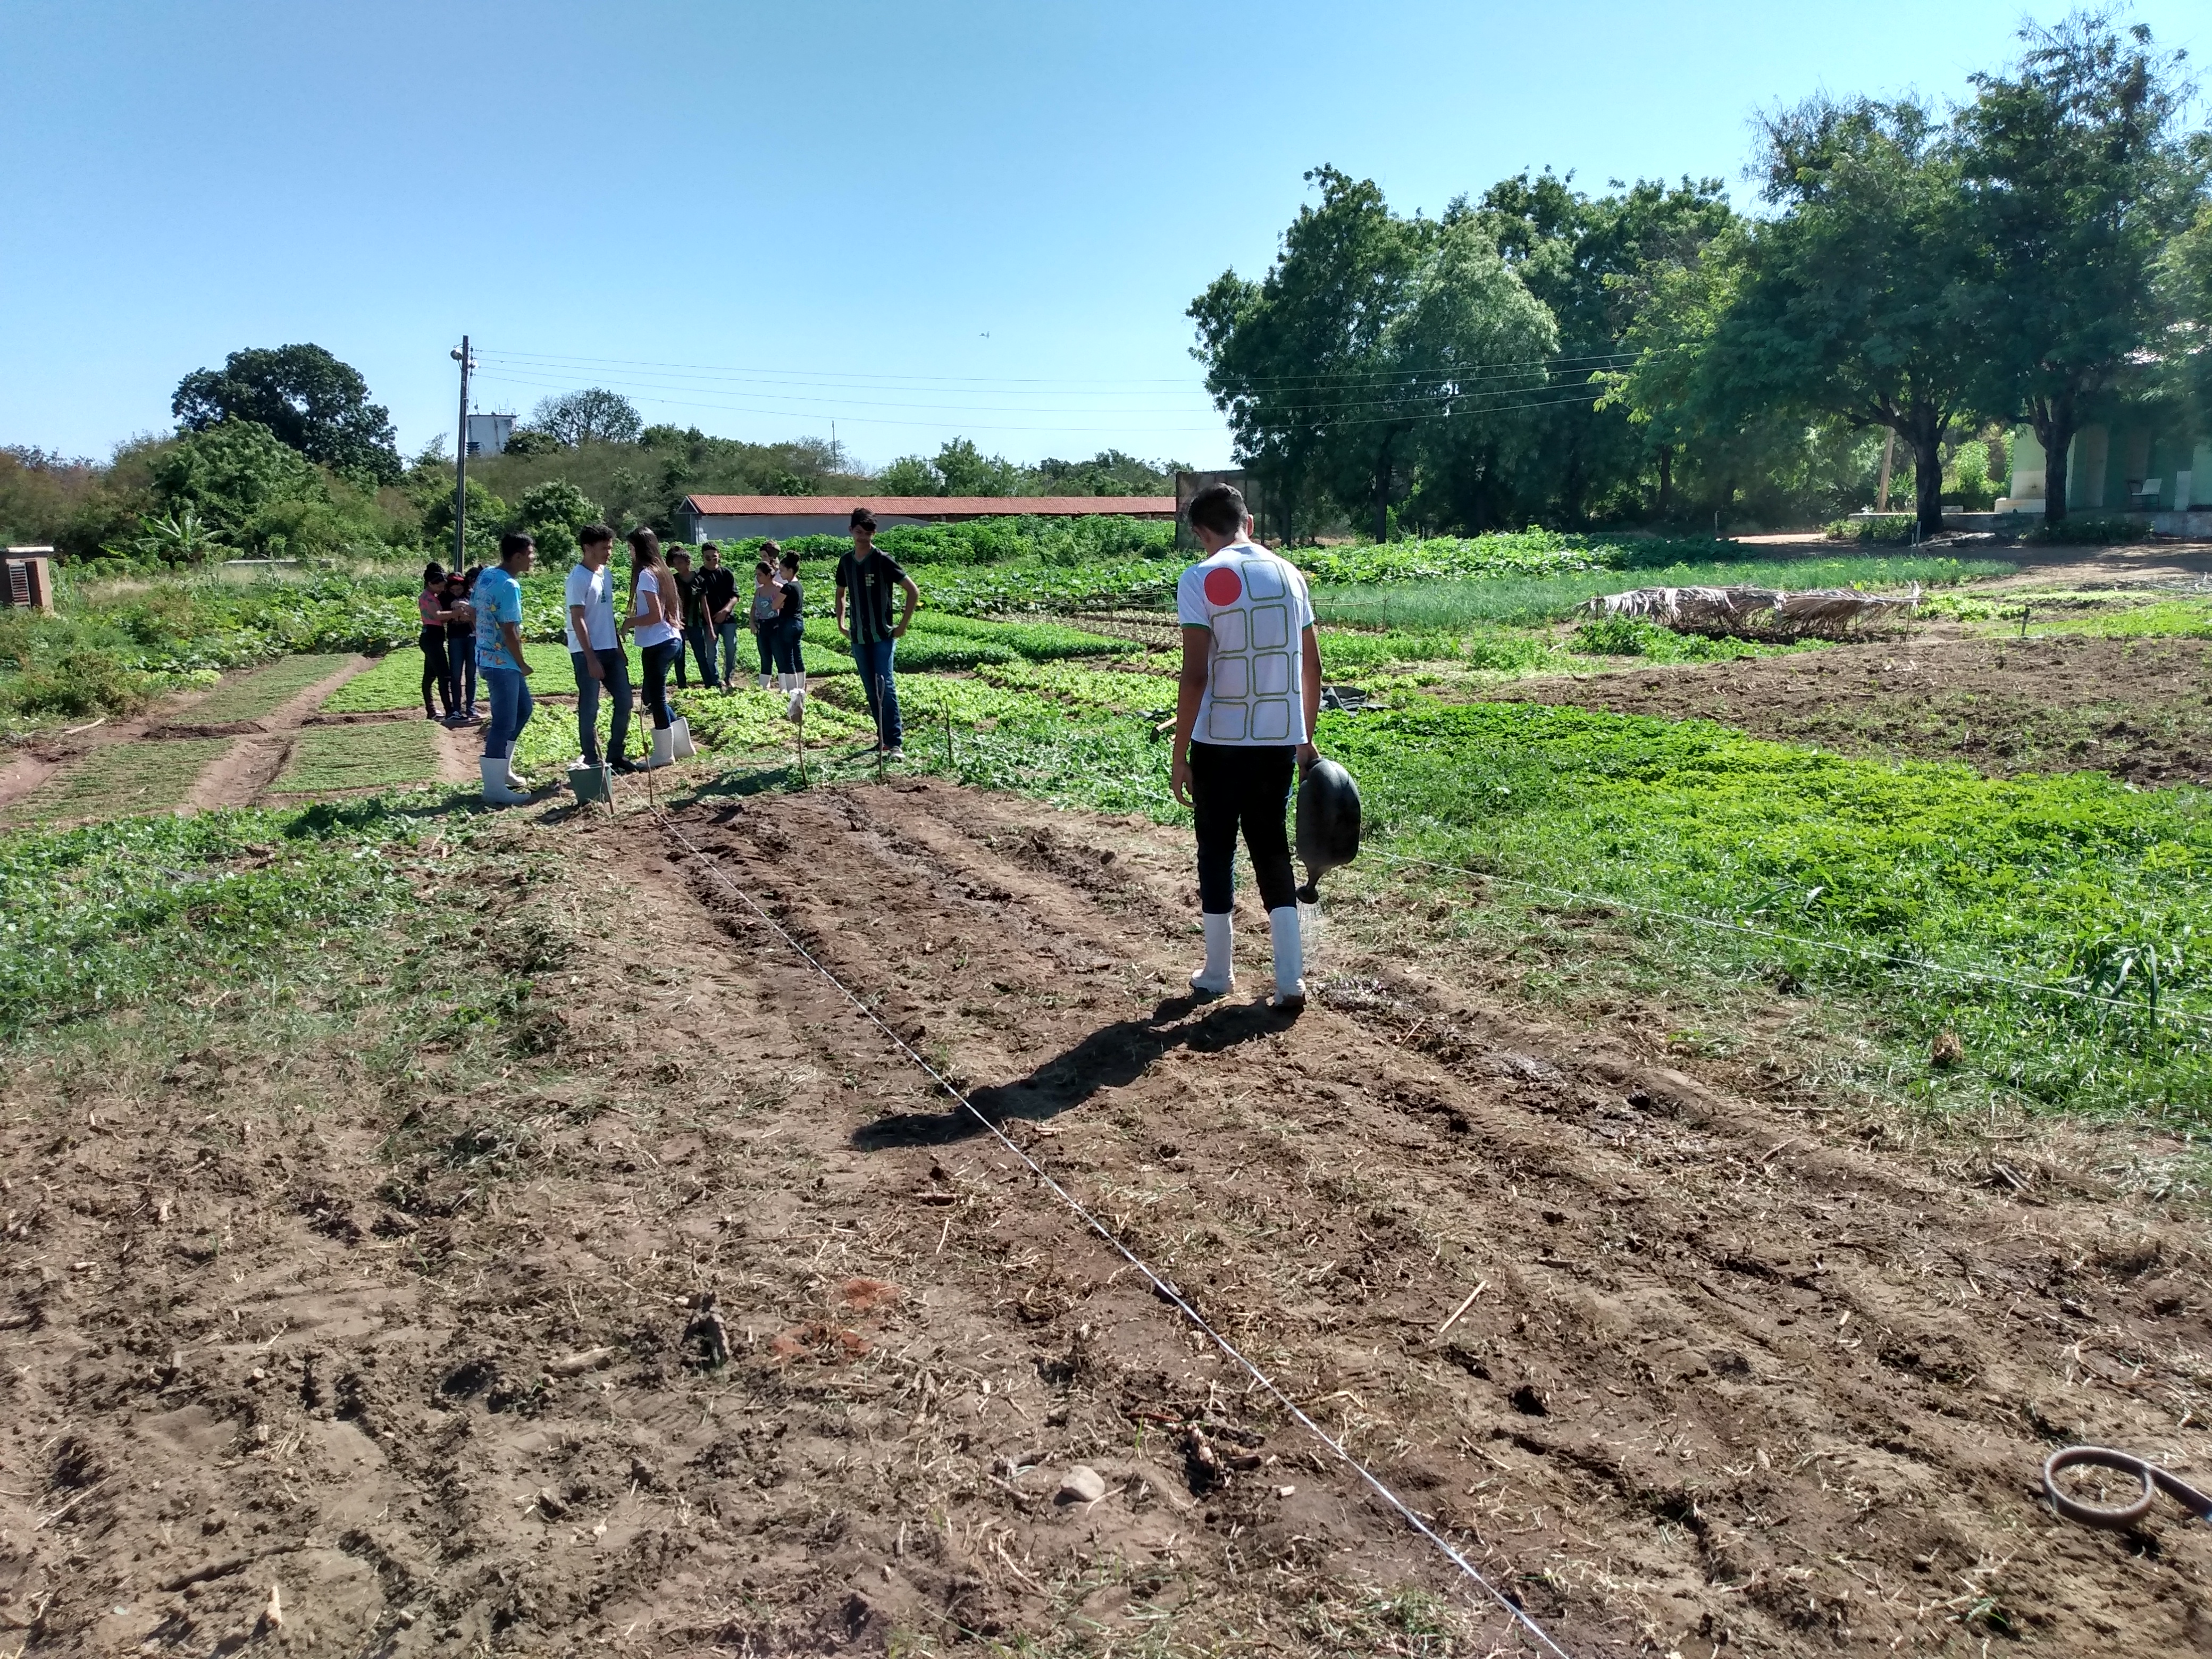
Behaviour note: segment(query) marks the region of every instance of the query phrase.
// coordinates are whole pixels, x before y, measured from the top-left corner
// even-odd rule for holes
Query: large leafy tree
[[[1671,510],[1677,443],[1634,420],[1617,401],[1601,398],[1607,374],[1631,349],[1625,338],[1650,295],[1654,270],[1697,260],[1705,247],[1738,223],[1721,180],[1639,181],[1597,197],[1573,189],[1572,179],[1547,172],[1503,179],[1483,194],[1477,209],[1495,233],[1500,251],[1520,280],[1550,311],[1559,327],[1558,353],[1550,365],[1548,406],[1530,416],[1540,465],[1527,474],[1520,510],[1575,522],[1637,510],[1646,477],[1657,475],[1656,507],[1662,517]]]
[[[571,447],[588,443],[635,443],[640,441],[646,429],[637,409],[623,395],[605,388],[592,387],[543,399],[532,412],[531,427],[550,434],[563,445]]]
[[[1388,533],[1391,507],[1419,483],[1425,463],[1484,468],[1498,460],[1499,422],[1517,423],[1526,392],[1540,386],[1555,335],[1549,316],[1502,262],[1490,231],[1462,208],[1441,222],[1393,215],[1377,186],[1325,166],[1305,175],[1321,198],[1298,212],[1268,273],[1256,283],[1226,271],[1190,305],[1209,390],[1231,423],[1240,458],[1270,483],[1279,500],[1298,501],[1317,488],[1381,537]]]
[[[1980,412],[1988,351],[1987,260],[1962,186],[1958,152],[1930,112],[1918,104],[1816,99],[1764,120],[1763,193],[1780,215],[1750,229],[1723,285],[1704,291],[1687,280],[1676,295],[1688,325],[1679,341],[1658,344],[1642,398],[1647,409],[1678,398],[1677,420],[1692,420],[1711,432],[1740,434],[1764,423],[1810,424],[1834,418],[1893,431],[1916,462],[1916,510],[1923,534],[1941,530],[1942,444],[1956,422]]]
[[[183,377],[173,398],[172,413],[191,431],[204,431],[232,418],[257,422],[302,456],[340,471],[381,483],[396,482],[403,470],[387,408],[369,403],[367,382],[358,372],[316,344],[293,344],[274,349],[251,349],[231,353],[221,369],[202,368]]]
[[[2132,376],[2159,325],[2156,270],[2167,240],[2189,222],[2203,197],[2204,154],[2179,131],[2185,95],[2178,58],[2158,52],[2147,27],[2114,29],[2106,14],[2078,14],[2054,29],[2025,28],[2026,50],[2014,74],[1975,76],[1976,98],[1961,113],[1965,166],[1993,258],[1986,308],[1993,335],[1989,362],[1996,395],[2031,423],[2045,453],[2045,520],[2065,517],[2069,447],[2098,398]]]
[[[191,512],[216,538],[235,548],[254,545],[256,521],[279,503],[326,504],[328,496],[322,476],[308,460],[262,423],[236,417],[189,434],[155,458],[150,471],[158,505],[172,516]]]

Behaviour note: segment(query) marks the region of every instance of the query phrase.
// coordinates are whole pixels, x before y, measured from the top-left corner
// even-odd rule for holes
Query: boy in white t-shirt
[[[1183,657],[1170,772],[1173,793],[1195,816],[1206,963],[1189,981],[1198,993],[1219,995],[1233,988],[1231,918],[1236,842],[1241,828],[1269,921],[1273,950],[1276,1008],[1292,1014],[1304,1007],[1303,952],[1285,814],[1296,771],[1319,758],[1312,740],[1321,693],[1320,657],[1311,604],[1303,576],[1291,564],[1250,541],[1251,520],[1241,492],[1224,483],[1199,491],[1188,509],[1191,530],[1209,556],[1182,572],[1176,591]]]
[[[566,579],[567,639],[578,690],[578,722],[581,757],[589,766],[600,764],[596,722],[602,687],[611,699],[609,760],[613,770],[627,774],[636,769],[625,756],[632,699],[627,660],[614,606],[616,591],[609,566],[614,532],[609,526],[595,523],[580,532],[580,557]]]

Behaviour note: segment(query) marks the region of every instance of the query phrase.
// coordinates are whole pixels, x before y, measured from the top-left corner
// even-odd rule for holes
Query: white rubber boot
[[[1204,995],[1221,995],[1229,993],[1234,987],[1232,915],[1228,913],[1203,913],[1202,917],[1206,945],[1206,964],[1188,977],[1192,990]]]
[[[526,796],[537,788],[534,782],[522,776],[513,769],[512,750],[504,763],[507,768],[505,781],[508,788]]]
[[[489,804],[504,805],[526,803],[528,796],[517,793],[507,784],[508,762],[507,757],[480,757],[480,772],[483,787],[483,798]]]
[[[1305,1006],[1307,991],[1303,975],[1303,945],[1298,907],[1293,903],[1268,912],[1273,957],[1275,986],[1274,1007],[1287,1012],[1296,1012]]]
[[[687,718],[677,717],[672,721],[672,754],[676,759],[690,758],[696,755],[696,750],[690,734]]]
[[[655,769],[673,764],[674,757],[674,732],[672,727],[653,729],[650,750],[642,764],[647,769]]]
[[[769,674],[764,673],[760,676],[760,689],[764,691],[770,690],[772,676]]]

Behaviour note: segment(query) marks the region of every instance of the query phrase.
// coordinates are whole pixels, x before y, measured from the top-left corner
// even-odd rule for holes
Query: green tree
[[[368,384],[358,372],[319,345],[295,344],[275,349],[251,349],[231,353],[222,369],[202,368],[183,377],[173,398],[172,411],[190,431],[203,431],[232,420],[256,422],[307,459],[378,483],[395,482],[403,471],[387,409],[368,402]]]
[[[2179,58],[2156,51],[2148,27],[2113,28],[2107,13],[2078,13],[2054,29],[2023,28],[2026,49],[2013,76],[1976,75],[1976,98],[1961,114],[1966,169],[1993,256],[1986,301],[1995,335],[1989,362],[1994,395],[2033,427],[2045,454],[2045,521],[2065,518],[2069,448],[2096,399],[2137,377],[2159,326],[2157,270],[2169,239],[2185,227],[2201,203],[2206,177],[2202,147],[2190,145],[2179,129],[2186,88],[2179,78]]]
[[[933,465],[926,459],[917,456],[901,457],[884,467],[872,480],[875,492],[891,496],[926,496],[945,495],[943,482]]]
[[[1650,409],[1656,389],[1673,381],[1689,417],[1710,430],[1738,434],[1763,423],[1811,424],[1833,416],[1893,431],[1915,463],[1917,513],[1923,535],[1941,530],[1942,444],[1957,421],[1981,411],[1977,392],[1987,383],[1987,264],[1962,185],[1958,153],[1932,115],[1919,104],[1816,99],[1764,121],[1763,195],[1784,211],[1747,234],[1724,291],[1711,290],[1682,338],[1652,349],[1685,360],[1651,374],[1638,398]],[[1686,283],[1677,298],[1698,305],[1695,283]]]
[[[1194,354],[1206,365],[1206,386],[1231,424],[1240,460],[1260,473],[1280,498],[1294,499],[1316,483],[1352,513],[1370,507],[1377,538],[1387,533],[1389,504],[1412,460],[1408,437],[1425,408],[1419,389],[1395,360],[1392,325],[1410,306],[1415,277],[1437,228],[1425,219],[1403,220],[1391,213],[1378,186],[1325,165],[1304,175],[1320,191],[1320,202],[1302,206],[1283,238],[1283,250],[1259,283],[1226,270],[1187,307],[1200,337]]]
[[[2168,392],[2191,410],[2198,432],[2212,432],[2212,203],[2198,211],[2193,223],[2169,244],[2162,258],[2159,276],[2165,338],[2160,353]]]
[[[1082,462],[1045,459],[1029,470],[1029,487],[1024,493],[1081,495],[1163,495],[1173,494],[1175,473],[1188,468],[1173,460],[1149,462],[1110,447]]]
[[[1571,523],[1640,513],[1647,476],[1657,477],[1656,509],[1662,518],[1672,512],[1674,449],[1604,392],[1607,372],[1625,359],[1626,337],[1650,294],[1654,270],[1697,260],[1705,247],[1738,223],[1721,180],[1640,181],[1604,196],[1590,196],[1548,171],[1504,179],[1484,193],[1477,210],[1496,234],[1500,252],[1525,287],[1551,311],[1559,331],[1545,407],[1529,416],[1532,462],[1518,479],[1510,513],[1517,522],[1540,516]]]
[[[530,424],[569,448],[586,443],[638,443],[645,428],[638,411],[628,399],[609,389],[592,387],[543,399],[532,412]]]
[[[531,534],[537,544],[540,558],[549,568],[563,569],[578,556],[580,530],[600,520],[600,510],[577,486],[561,477],[532,487],[522,495],[517,507],[515,527]]]
[[[190,432],[152,461],[153,489],[160,509],[173,517],[191,510],[211,536],[234,549],[252,550],[257,547],[257,524],[268,510],[280,503],[329,503],[329,494],[321,472],[295,448],[282,442],[267,426],[240,417]]]
[[[972,440],[957,436],[942,446],[933,467],[940,483],[939,494],[955,496],[1003,496],[1023,493],[1020,470],[1000,456],[985,456]]]

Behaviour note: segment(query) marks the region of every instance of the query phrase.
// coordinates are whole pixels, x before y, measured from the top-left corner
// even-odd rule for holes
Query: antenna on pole
[[[475,366],[468,337],[465,334],[461,345],[449,354],[460,366],[459,425],[457,428],[454,544],[453,569],[459,571],[465,568],[467,562],[465,549],[465,466],[468,446],[469,386],[471,369]]]

